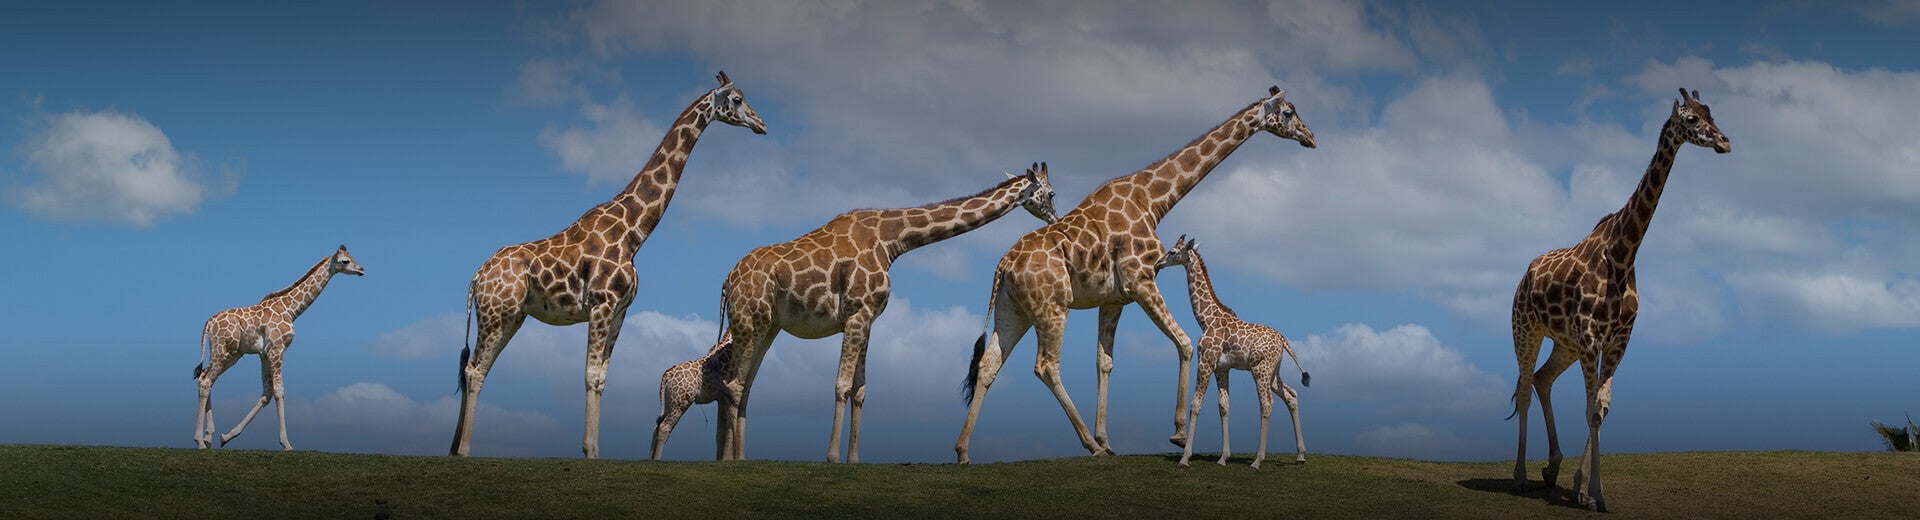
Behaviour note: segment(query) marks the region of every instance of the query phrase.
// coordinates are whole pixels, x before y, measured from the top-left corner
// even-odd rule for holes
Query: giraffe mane
[[[978,197],[1002,188],[1016,181],[1027,178],[1024,173],[1004,180],[975,194],[954,197],[942,201],[929,203],[918,206],[903,208],[861,208],[848,211],[847,213],[863,211],[884,211],[923,208],[931,209],[943,205]]]
[[[300,285],[333,258],[331,255],[319,261],[297,280],[292,284],[286,287],[263,296],[260,302],[263,303],[271,299],[289,294],[292,290]]]

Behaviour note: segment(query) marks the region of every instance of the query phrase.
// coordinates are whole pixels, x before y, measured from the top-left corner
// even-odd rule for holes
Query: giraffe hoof
[[[1190,467],[1189,463],[1183,460],[1177,463],[1177,467],[1184,469],[1189,469]]]
[[[1255,461],[1249,466],[1253,469],[1260,469],[1261,465],[1260,461]]]
[[[1169,441],[1177,447],[1185,448],[1187,444],[1187,440],[1185,436],[1181,435],[1174,435],[1169,438]]]

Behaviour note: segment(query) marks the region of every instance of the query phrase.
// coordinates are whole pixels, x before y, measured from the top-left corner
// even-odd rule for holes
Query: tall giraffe
[[[1020,207],[1047,223],[1057,219],[1046,165],[1035,163],[1024,175],[1014,176],[978,194],[912,208],[850,211],[791,241],[755,249],[738,262],[722,286],[723,334],[736,341],[738,359],[725,383],[728,400],[722,410],[723,459],[744,459],[745,408],[751,385],[768,348],[781,330],[806,340],[842,333],[842,348],[834,394],[836,407],[827,459],[837,463],[841,427],[851,400],[851,417],[848,426],[848,463],[857,462],[861,411],[865,394],[864,368],[871,324],[885,309],[890,293],[889,268],[898,257],[912,250],[981,227]]]
[[[968,446],[984,395],[1014,347],[1029,329],[1038,328],[1039,344],[1034,373],[1051,388],[1087,450],[1095,455],[1112,454],[1105,432],[1107,384],[1112,368],[1112,341],[1124,305],[1137,302],[1177,347],[1181,367],[1176,391],[1175,444],[1184,445],[1185,393],[1191,368],[1192,345],[1168,312],[1154,280],[1156,266],[1164,250],[1153,229],[1175,204],[1225,158],[1254,135],[1263,131],[1315,148],[1314,136],[1277,86],[1270,88],[1268,96],[1247,106],[1179,150],[1141,170],[1107,181],[1064,217],[1024,236],[1001,258],[994,275],[987,314],[993,327],[978,339],[962,393],[970,409],[955,447],[959,463],[968,463]],[[1058,368],[1061,341],[1068,310],[1100,307],[1096,431],[1091,437],[1060,380]]]
[[[1259,448],[1251,466],[1257,469],[1265,458],[1268,425],[1272,410],[1273,395],[1280,395],[1290,414],[1296,440],[1296,463],[1305,463],[1304,443],[1299,418],[1297,392],[1280,380],[1278,373],[1284,355],[1292,357],[1301,374],[1303,386],[1310,386],[1310,374],[1304,370],[1286,338],[1271,327],[1244,321],[1230,308],[1220,301],[1202,258],[1196,249],[1197,240],[1190,241],[1183,234],[1155,266],[1159,270],[1179,264],[1186,267],[1192,311],[1204,331],[1199,346],[1197,375],[1185,432],[1191,438],[1210,376],[1217,376],[1219,392],[1218,404],[1222,429],[1222,448],[1218,464],[1225,465],[1230,455],[1228,419],[1230,369],[1242,369],[1252,373],[1260,406],[1261,428]],[[1186,468],[1193,452],[1193,442],[1186,442],[1179,465]]]
[[[766,134],[765,125],[743,98],[743,94],[722,71],[717,77],[720,86],[700,96],[679,115],[647,163],[619,195],[588,210],[574,223],[546,239],[502,247],[477,270],[470,284],[468,303],[469,319],[477,318],[478,348],[462,348],[460,364],[461,410],[449,454],[469,456],[477,397],[488,371],[528,315],[551,325],[589,324],[585,375],[586,399],[583,451],[586,459],[596,458],[600,407],[610,356],[638,281],[632,259],[666,211],[690,152],[712,120],[748,128],[756,134]]]
[[[1730,152],[1731,144],[1714,123],[1708,106],[1700,102],[1698,92],[1681,89],[1682,99],[1675,101],[1659,136],[1658,147],[1642,180],[1623,208],[1600,219],[1589,236],[1571,248],[1553,250],[1533,259],[1515,291],[1512,324],[1519,375],[1514,399],[1514,415],[1520,418],[1518,452],[1513,474],[1516,487],[1526,487],[1525,468],[1528,407],[1532,391],[1538,391],[1548,436],[1549,460],[1542,474],[1546,485],[1555,485],[1561,456],[1550,398],[1551,388],[1556,378],[1577,361],[1581,365],[1586,391],[1589,434],[1581,463],[1573,477],[1579,503],[1597,511],[1605,511],[1599,468],[1599,429],[1610,408],[1613,374],[1624,353],[1637,313],[1638,304],[1634,259],[1655,210],[1674,159],[1683,143],[1712,148],[1718,153]],[[1533,371],[1545,337],[1553,339],[1553,348],[1544,365]]]
[[[285,353],[294,338],[294,321],[309,308],[336,273],[364,276],[365,271],[342,246],[306,271],[294,284],[265,296],[255,305],[225,310],[215,314],[205,322],[201,339],[202,361],[193,372],[198,385],[198,402],[194,440],[199,449],[210,448],[214,431],[210,397],[211,389],[218,377],[246,354],[260,355],[263,392],[255,407],[229,432],[219,437],[222,447],[238,436],[256,415],[270,402],[274,403],[279,420],[279,442],[284,450],[292,450],[286,431],[282,370]]]
[[[729,338],[723,335],[702,357],[676,364],[663,372],[659,393],[662,409],[657,419],[650,455],[651,460],[662,460],[665,443],[682,416],[693,405],[713,402],[725,394],[723,383],[735,358]],[[716,458],[724,456],[727,444],[726,429],[717,427]]]

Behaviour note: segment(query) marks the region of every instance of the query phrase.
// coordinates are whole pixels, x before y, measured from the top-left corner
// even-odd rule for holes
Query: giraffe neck
[[[1682,144],[1682,127],[1678,121],[1670,119],[1661,130],[1657,149],[1642,179],[1629,200],[1616,214],[1610,235],[1615,244],[1609,249],[1609,259],[1618,264],[1631,264],[1653,216],[1676,155]]]
[[[328,283],[333,273],[327,266],[334,256],[330,255],[307,271],[300,279],[288,287],[269,294],[262,299],[261,304],[266,307],[289,314],[288,320],[296,319],[311,306]]]
[[[671,200],[691,151],[712,119],[710,108],[712,95],[703,95],[683,111],[667,131],[650,159],[613,201],[627,207],[626,219],[630,226],[627,240],[635,249],[654,229]]]
[[[1197,252],[1189,251],[1190,257],[1187,267],[1189,292],[1191,300],[1191,306],[1197,320],[1205,329],[1217,319],[1235,316],[1234,312],[1219,301],[1203,261]]]
[[[1105,194],[1098,203],[1114,204],[1118,198],[1140,197],[1149,214],[1150,224],[1156,224],[1192,189],[1212,171],[1217,165],[1258,132],[1258,101],[1243,109],[1230,118],[1175,152],[1137,172],[1115,179],[1095,194]],[[1121,190],[1122,186],[1132,186],[1133,190]],[[1096,202],[1096,197],[1089,196],[1088,202]]]
[[[1018,207],[1024,192],[1033,182],[1023,176],[1017,176],[975,195],[912,208],[878,210],[880,238],[894,259],[916,248],[953,237],[992,222]]]

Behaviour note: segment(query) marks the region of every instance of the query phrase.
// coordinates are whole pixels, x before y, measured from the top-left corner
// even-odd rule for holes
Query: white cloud
[[[1417,423],[1402,423],[1392,426],[1384,426],[1354,434],[1354,454],[1370,456],[1427,460],[1459,460],[1486,457],[1484,446],[1478,446],[1450,432],[1439,431]]]
[[[1293,343],[1303,366],[1314,375],[1315,389],[1327,399],[1367,402],[1383,406],[1390,410],[1453,413],[1500,408],[1506,405],[1511,385],[1473,365],[1456,350],[1445,346],[1423,326],[1407,324],[1380,332],[1365,324],[1347,324],[1326,335],[1310,335]]]
[[[427,455],[444,453],[459,410],[459,397],[444,396],[429,402],[416,401],[380,383],[360,382],[340,388],[311,401],[289,399],[289,434],[297,447],[309,449]],[[476,451],[499,456],[524,456],[542,454],[556,438],[563,438],[563,429],[553,416],[538,412],[509,410],[482,401],[476,415],[476,428],[486,433],[475,437]]]
[[[1882,274],[1869,275],[1841,272],[1760,272],[1756,273],[1736,273],[1728,276],[1729,283],[1738,289],[1754,295],[1756,307],[1762,312],[1831,333],[1849,333],[1870,328],[1920,328],[1920,278]]]
[[[542,147],[559,157],[564,171],[586,175],[589,186],[604,182],[623,183],[629,179],[648,161],[666,130],[643,116],[627,96],[621,95],[610,103],[583,102],[578,112],[588,126],[573,126],[563,129],[550,125],[542,130],[538,139]]]
[[[233,188],[230,176],[225,187],[209,188],[204,165],[194,155],[177,151],[163,130],[137,115],[109,110],[95,112],[77,111],[48,116],[43,127],[29,131],[26,141],[18,147],[24,161],[20,184],[9,188],[6,201],[31,214],[44,218],[69,221],[99,221],[148,227],[165,216],[195,212],[206,197],[222,195]]]
[[[421,359],[445,355],[464,345],[463,341],[471,341],[462,327],[468,327],[465,313],[447,313],[416,322],[400,329],[380,333],[366,348],[381,357],[392,359]]]

